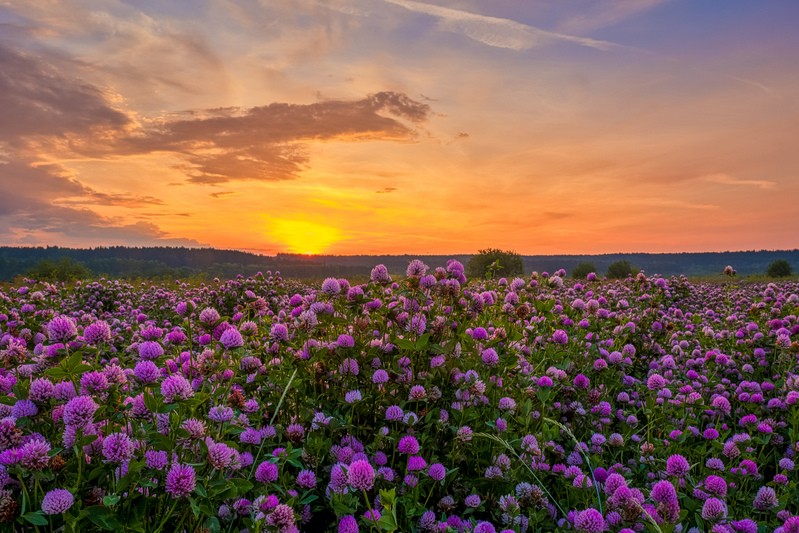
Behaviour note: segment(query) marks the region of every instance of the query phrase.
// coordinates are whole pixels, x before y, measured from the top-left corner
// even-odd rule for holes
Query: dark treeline
[[[0,247],[0,279],[7,280],[34,272],[46,272],[62,270],[82,272],[84,267],[95,276],[138,278],[233,277],[239,274],[250,275],[257,272],[278,271],[285,277],[310,279],[330,276],[347,277],[367,276],[374,265],[384,263],[392,273],[402,274],[412,258],[420,258],[432,267],[444,265],[447,259],[454,258],[466,263],[472,255],[368,255],[346,256],[308,256],[292,254],[279,254],[275,256],[263,256],[241,251],[203,248],[157,247],[119,247],[77,249],[54,247]],[[611,263],[626,259],[637,269],[643,269],[647,274],[703,276],[720,275],[726,265],[732,265],[740,275],[764,274],[769,264],[778,259],[789,261],[795,272],[799,270],[799,250],[775,251],[755,251],[647,254],[641,253],[626,253],[595,255],[522,256],[525,272],[553,272],[561,267],[569,271],[582,262],[590,262],[596,267],[597,275],[603,275]]]

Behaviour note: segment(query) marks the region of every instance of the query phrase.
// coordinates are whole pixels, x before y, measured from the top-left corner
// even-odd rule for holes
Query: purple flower
[[[67,402],[63,411],[63,420],[66,425],[83,428],[93,421],[94,414],[99,407],[90,396],[76,396]]]
[[[335,296],[341,292],[341,286],[338,280],[335,278],[330,277],[325,279],[322,284],[321,287],[322,292],[331,296]]]
[[[430,268],[422,262],[422,261],[418,259],[413,259],[409,264],[406,270],[406,276],[411,277],[421,278],[427,271]]]
[[[267,517],[267,524],[275,526],[282,532],[296,531],[296,529],[291,530],[287,529],[294,526],[295,518],[295,514],[293,509],[287,505],[283,504],[278,504]]]
[[[106,460],[112,463],[121,463],[130,459],[133,455],[135,444],[133,440],[127,435],[123,433],[113,433],[103,438],[102,449],[102,453]]]
[[[684,477],[690,469],[690,465],[685,457],[678,454],[673,454],[667,460],[666,467],[666,471],[669,476],[678,477]]]
[[[417,471],[423,470],[427,467],[427,463],[425,459],[421,456],[410,456],[408,459],[407,470],[412,472]]]
[[[574,521],[575,529],[578,531],[586,533],[599,533],[605,528],[605,522],[601,513],[595,509],[590,508],[578,513]]]
[[[215,469],[220,470],[229,467],[233,461],[237,453],[234,449],[223,443],[212,442],[207,446],[208,452],[208,463]]]
[[[677,502],[677,496],[676,491],[671,482],[663,480],[656,483],[652,489],[651,496],[654,501],[660,503],[668,503]]]
[[[704,489],[711,494],[718,497],[722,498],[726,496],[727,492],[727,482],[722,478],[718,476],[714,475],[708,475],[704,482]]]
[[[440,481],[444,479],[446,475],[446,468],[440,463],[433,463],[429,468],[427,473],[432,479],[436,481]]]
[[[758,529],[757,523],[753,520],[749,519],[743,519],[743,520],[731,522],[732,527],[736,532],[745,533],[757,533]],[[799,529],[797,529],[797,533],[799,533]]]
[[[105,391],[109,388],[108,380],[104,373],[97,371],[90,371],[85,373],[81,376],[80,383],[80,390],[81,394],[88,395],[96,393],[101,393]]]
[[[134,368],[134,375],[141,383],[155,383],[161,376],[158,366],[153,361],[139,361]]]
[[[213,308],[207,307],[201,311],[199,315],[199,319],[202,324],[206,326],[211,326],[215,323],[221,318],[219,312]]]
[[[411,455],[419,453],[420,448],[419,444],[416,438],[410,435],[406,435],[401,438],[398,445],[398,450],[402,453]]]
[[[271,326],[270,331],[270,336],[273,340],[278,341],[284,341],[284,342],[289,340],[289,334],[288,329],[285,324],[280,323],[276,323]]]
[[[194,390],[188,380],[180,374],[174,374],[164,379],[164,380],[161,384],[161,394],[163,395],[165,403],[172,403],[177,399],[182,400],[186,400],[194,395]]]
[[[340,334],[336,342],[337,345],[342,348],[350,348],[354,347],[355,343],[353,337],[347,334]]]
[[[34,416],[38,413],[38,409],[35,403],[27,398],[22,400],[18,400],[14,405],[11,410],[11,416],[17,419],[25,417],[30,417]]]
[[[146,467],[151,469],[158,470],[163,470],[167,466],[168,462],[168,457],[166,451],[158,450],[149,450],[145,452],[145,463]]]
[[[488,348],[483,350],[481,354],[481,358],[484,364],[488,366],[495,366],[499,361],[499,357],[496,351],[492,348]]]
[[[710,521],[717,521],[727,517],[727,509],[724,502],[716,498],[708,498],[704,503],[701,513],[702,519]]]
[[[220,423],[228,422],[233,418],[234,412],[232,408],[227,406],[215,406],[210,409],[208,416],[210,420]]]
[[[255,476],[256,480],[262,483],[272,483],[278,479],[279,470],[277,465],[268,461],[261,462],[256,469]]]
[[[52,515],[61,514],[70,509],[74,502],[74,497],[71,492],[65,489],[55,489],[47,492],[44,496],[42,500],[41,508],[44,513],[48,515]]]
[[[372,382],[376,384],[383,384],[389,381],[389,376],[387,372],[383,369],[379,369],[374,372],[372,378]]]
[[[470,494],[464,499],[464,503],[467,507],[474,508],[479,507],[482,501],[479,495],[475,494]]]
[[[371,281],[380,284],[385,284],[391,282],[391,277],[386,266],[382,264],[378,264],[371,270],[370,277]]]
[[[568,334],[564,330],[558,329],[553,332],[552,337],[553,342],[559,344],[564,345],[568,343]]]
[[[49,453],[51,448],[50,444],[40,436],[32,439],[19,448],[17,453],[18,461],[23,467],[29,470],[41,470],[47,468],[50,461]]]
[[[393,421],[398,421],[403,419],[404,414],[403,409],[396,405],[392,405],[387,408],[385,415],[386,420]]]
[[[754,508],[760,511],[766,511],[776,507],[779,503],[776,493],[773,488],[766,486],[762,486],[758,491],[753,503]]]
[[[338,533],[359,533],[359,527],[355,518],[351,515],[347,515],[342,517],[338,525]]]
[[[310,489],[315,487],[317,482],[316,476],[313,471],[309,470],[303,470],[298,473],[296,480],[296,485],[302,488]]]
[[[38,402],[46,401],[53,397],[55,393],[55,387],[51,381],[47,378],[38,378],[31,381],[29,393],[29,399]]]
[[[176,463],[170,469],[166,476],[165,491],[174,498],[178,498],[189,494],[194,490],[196,482],[195,470],[190,465],[183,465]]]
[[[66,343],[78,335],[76,324],[71,318],[64,316],[55,316],[47,325],[47,331],[48,339],[53,343]]]
[[[240,347],[244,345],[244,341],[242,336],[240,332],[234,327],[230,327],[223,332],[219,340],[222,345],[227,349],[231,349]]]
[[[371,464],[365,460],[352,461],[348,468],[347,473],[348,484],[357,490],[370,490],[374,484],[375,472]]]
[[[139,345],[139,357],[143,360],[154,360],[158,358],[164,354],[164,350],[162,346],[157,342],[148,340],[143,342]]]
[[[101,320],[91,324],[84,329],[83,338],[86,343],[93,346],[111,341],[112,337],[112,333],[109,324],[106,322]]]
[[[475,533],[496,533],[495,527],[489,522],[483,521],[478,522],[473,531]]]

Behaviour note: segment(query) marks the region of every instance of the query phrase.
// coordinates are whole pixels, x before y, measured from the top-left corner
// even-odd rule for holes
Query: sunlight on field
[[[342,240],[344,236],[338,228],[305,220],[283,219],[275,219],[270,222],[270,233],[272,238],[286,245],[289,252],[307,254],[319,254],[324,252],[332,245]]]

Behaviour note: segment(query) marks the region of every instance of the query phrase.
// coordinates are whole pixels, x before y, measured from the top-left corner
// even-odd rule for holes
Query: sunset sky
[[[448,0],[78,1],[0,0],[0,244],[89,247],[115,244],[209,246],[258,252],[451,254],[498,246],[526,254],[696,251],[799,248],[799,0]]]

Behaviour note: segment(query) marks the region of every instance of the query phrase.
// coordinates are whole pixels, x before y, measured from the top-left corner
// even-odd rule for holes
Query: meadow
[[[0,531],[132,531],[154,533],[181,531],[355,532],[402,531],[497,533],[546,531],[799,533],[799,493],[795,463],[799,445],[799,282],[745,282],[729,276],[702,282],[640,274],[625,280],[567,279],[565,270],[510,279],[467,280],[458,260],[432,268],[414,259],[403,276],[393,276],[380,264],[361,285],[332,277],[311,286],[268,273],[203,284],[137,284],[103,279],[66,286],[28,280],[0,291]]]

